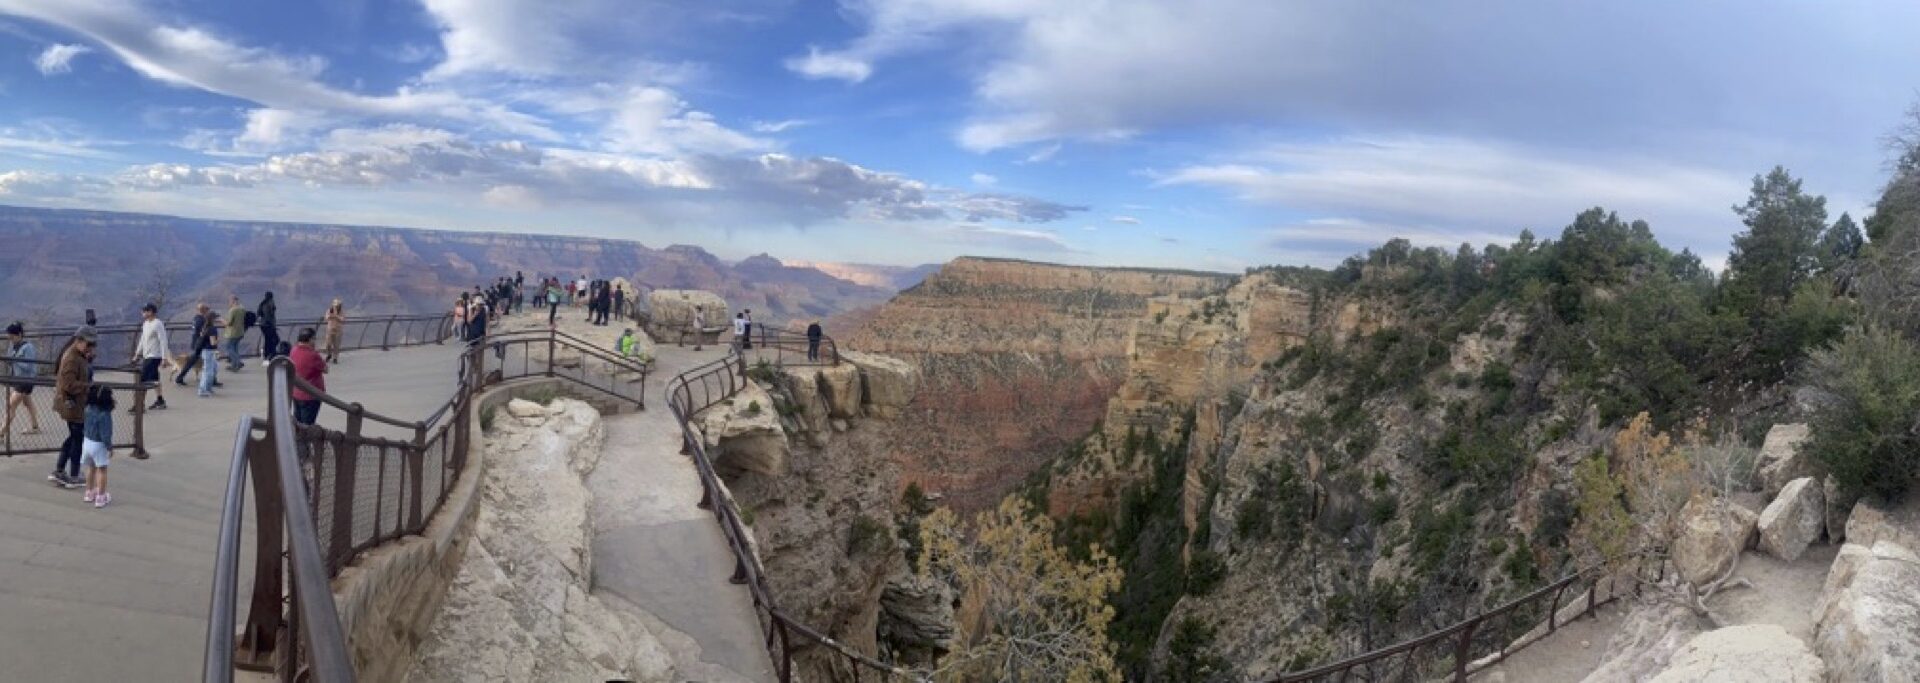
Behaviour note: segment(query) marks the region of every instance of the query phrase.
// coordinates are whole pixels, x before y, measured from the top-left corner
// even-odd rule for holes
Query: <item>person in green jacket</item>
[[[228,357],[230,371],[242,370],[243,364],[239,349],[240,341],[244,336],[247,328],[246,324],[247,310],[241,303],[240,298],[233,294],[230,298],[230,308],[226,315],[226,325],[223,332],[222,344]]]

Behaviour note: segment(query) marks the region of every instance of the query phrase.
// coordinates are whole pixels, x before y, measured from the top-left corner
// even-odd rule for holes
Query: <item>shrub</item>
[[[863,514],[855,517],[851,524],[846,552],[850,556],[878,552],[886,549],[890,544],[890,535],[885,524],[874,518]]]
[[[1853,495],[1870,493],[1889,498],[1903,496],[1920,470],[1920,440],[1913,432],[1914,415],[1920,412],[1920,348],[1900,334],[1872,325],[1851,330],[1834,345],[1813,353],[1806,369],[1806,382],[1819,396],[1806,449],[1828,467],[1844,494]]]
[[[1203,595],[1210,594],[1224,580],[1227,569],[1224,559],[1217,553],[1205,549],[1193,551],[1187,573],[1186,592],[1191,595]]]

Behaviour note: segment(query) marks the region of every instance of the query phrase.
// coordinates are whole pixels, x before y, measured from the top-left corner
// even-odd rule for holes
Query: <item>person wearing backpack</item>
[[[272,291],[267,291],[255,311],[256,315],[255,322],[260,327],[262,336],[261,352],[263,360],[269,360],[274,357],[281,343],[281,339],[277,327],[277,308]]]
[[[226,324],[221,345],[228,358],[229,371],[239,371],[244,367],[239,350],[239,345],[249,325],[252,313],[241,305],[240,298],[236,295],[231,295],[229,309],[226,316]]]

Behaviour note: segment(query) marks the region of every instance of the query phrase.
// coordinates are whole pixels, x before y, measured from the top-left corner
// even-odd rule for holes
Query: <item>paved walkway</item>
[[[219,509],[238,419],[265,412],[265,374],[256,362],[240,373],[223,372],[221,396],[198,400],[190,389],[167,384],[171,409],[147,416],[148,461],[117,457],[112,468],[113,505],[100,511],[81,503],[79,490],[57,489],[44,480],[55,455],[0,458],[0,681],[186,681],[199,677]],[[664,345],[648,386],[648,411],[609,418],[607,450],[590,484],[596,494],[595,589],[639,610],[673,653],[683,676],[696,680],[773,680],[747,590],[728,582],[733,564],[722,534],[708,512],[695,507],[701,492],[691,460],[679,454],[679,435],[663,394],[667,378],[724,354],[725,346],[698,352]],[[348,353],[329,375],[329,389],[376,412],[402,418],[424,416],[444,402],[454,387],[457,344]],[[564,331],[610,347],[619,327],[592,327],[575,320],[562,322]],[[343,418],[337,411],[323,410],[321,423],[340,428]],[[509,329],[527,329],[533,317],[508,318]],[[251,519],[243,547],[251,548]]]

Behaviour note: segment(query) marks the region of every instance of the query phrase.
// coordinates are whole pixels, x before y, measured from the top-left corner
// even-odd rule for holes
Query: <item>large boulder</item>
[[[1683,579],[1696,586],[1702,586],[1720,578],[1733,566],[1739,555],[1750,543],[1755,532],[1758,516],[1747,509],[1721,498],[1701,497],[1689,502],[1681,514],[1681,527],[1673,548],[1673,560]]]
[[[731,471],[749,471],[774,476],[782,476],[787,472],[790,447],[771,396],[755,382],[747,382],[746,388],[730,399],[704,411],[697,417],[705,444],[716,468]]]
[[[1769,496],[1775,496],[1790,482],[1796,479],[1817,475],[1817,468],[1812,458],[1803,454],[1801,446],[1809,436],[1809,426],[1803,423],[1774,425],[1766,436],[1755,463],[1762,491]]]
[[[955,633],[954,597],[952,590],[944,581],[911,573],[903,573],[890,576],[880,599],[879,636],[896,648],[930,655],[950,650]]]
[[[1863,553],[1858,551],[1859,544],[1849,543],[1841,558],[1849,564],[1851,576],[1841,581],[1829,581],[1828,589],[1835,592],[1822,597],[1814,648],[1827,663],[1834,680],[1920,682],[1920,561],[1907,549],[1886,541]],[[1835,573],[1843,570],[1837,559]]]
[[[1825,476],[1822,487],[1825,513],[1825,530],[1830,543],[1840,543],[1846,540],[1846,532],[1851,512],[1857,500],[1842,493],[1834,477]]]
[[[789,366],[781,369],[778,379],[781,389],[792,401],[785,411],[788,419],[792,420],[798,431],[813,434],[825,432],[830,428],[831,410],[827,398],[823,393],[818,366]]]
[[[843,419],[860,416],[863,401],[861,375],[859,368],[850,364],[843,363],[838,365],[819,366],[817,373],[818,380],[832,418]]]
[[[1810,544],[1819,539],[1825,526],[1825,510],[1821,486],[1812,477],[1804,477],[1788,483],[1760,515],[1758,522],[1761,549],[1779,558],[1790,562],[1798,559]]]
[[[842,350],[841,355],[843,360],[859,369],[864,387],[864,409],[869,416],[881,419],[893,419],[902,413],[909,404],[917,390],[918,378],[916,370],[912,364],[897,358],[875,354]]]
[[[1601,663],[1584,679],[1585,683],[1626,683],[1644,681],[1664,670],[1673,656],[1702,631],[1702,620],[1690,610],[1675,601],[1646,597],[1625,599],[1620,602],[1628,612],[1610,637]],[[1584,610],[1584,606],[1568,605],[1573,608]],[[1576,597],[1574,603],[1583,602],[1582,598]]]
[[[651,320],[647,330],[657,339],[664,341],[676,341],[693,319],[696,306],[704,309],[706,322],[709,327],[727,325],[731,315],[726,301],[716,293],[700,290],[663,290],[653,290],[648,296],[648,303],[651,309]]]
[[[1827,674],[1826,665],[1801,641],[1776,624],[1748,624],[1714,630],[1695,637],[1673,655],[1666,670],[1651,679],[1649,683],[1821,683]]]

